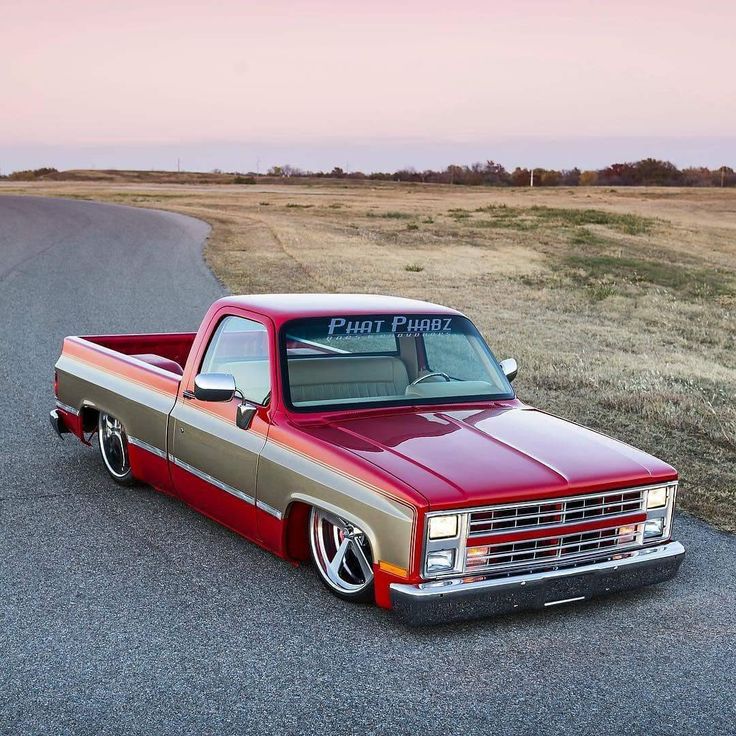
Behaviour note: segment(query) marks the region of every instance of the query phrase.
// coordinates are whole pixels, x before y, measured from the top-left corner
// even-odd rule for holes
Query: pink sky
[[[209,141],[260,141],[309,145],[337,140],[354,142],[404,139],[466,143],[508,136],[574,137],[579,136],[732,137],[736,130],[736,60],[734,41],[736,6],[735,0],[608,0],[406,1],[392,0],[289,2],[130,0],[123,2],[0,0],[0,100],[0,145],[5,152],[12,147],[163,144]]]

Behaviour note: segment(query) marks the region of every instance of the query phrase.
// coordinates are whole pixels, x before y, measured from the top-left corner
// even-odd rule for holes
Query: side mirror
[[[513,358],[507,358],[509,359],[502,360],[499,364],[504,374],[509,381],[512,382],[516,376],[518,372],[518,366],[517,361]]]
[[[247,402],[244,402],[238,406],[236,417],[236,425],[241,429],[247,430],[250,427],[257,410],[256,406]]]
[[[236,388],[235,379],[233,375],[224,373],[203,373],[196,376],[194,382],[194,395],[196,399],[209,402],[223,402],[230,401],[235,394]]]

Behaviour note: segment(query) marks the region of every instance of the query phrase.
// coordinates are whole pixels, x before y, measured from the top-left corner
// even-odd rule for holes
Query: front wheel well
[[[282,548],[286,557],[294,561],[305,562],[311,560],[310,537],[310,517],[312,508],[322,508],[317,504],[311,504],[304,501],[294,501],[287,507],[284,517],[283,542]],[[374,554],[376,554],[376,545],[373,535],[368,527],[357,520],[355,523],[365,531],[368,542]]]
[[[284,549],[287,557],[295,561],[304,562],[310,560],[309,535],[309,520],[312,506],[304,502],[297,501],[290,504],[285,513],[284,538]]]

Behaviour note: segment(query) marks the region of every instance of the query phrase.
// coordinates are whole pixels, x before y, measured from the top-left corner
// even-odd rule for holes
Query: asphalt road
[[[223,292],[202,261],[201,247],[208,230],[202,222],[171,214],[77,201],[0,196],[0,714],[0,732],[10,734],[227,734],[231,733],[520,734],[736,734],[736,538],[681,515],[675,533],[689,551],[677,581],[619,597],[481,622],[421,630],[406,629],[384,610],[342,603],[324,590],[309,567],[293,568],[169,498],[148,489],[120,489],[107,478],[97,452],[69,438],[56,439],[46,416],[53,403],[52,370],[64,334],[195,329],[208,304]]]

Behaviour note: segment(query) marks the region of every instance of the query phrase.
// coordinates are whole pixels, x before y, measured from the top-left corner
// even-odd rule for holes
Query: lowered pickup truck
[[[458,311],[419,301],[378,295],[239,295],[214,302],[197,333],[66,337],[55,371],[56,406],[50,416],[58,434],[72,433],[88,445],[96,433],[104,466],[117,484],[148,483],[293,563],[312,560],[321,580],[336,595],[393,609],[411,623],[441,622],[560,604],[665,581],[676,575],[685,550],[670,538],[678,475],[671,466],[630,446],[521,403],[510,386],[517,370],[514,359],[498,362],[473,324]]]

